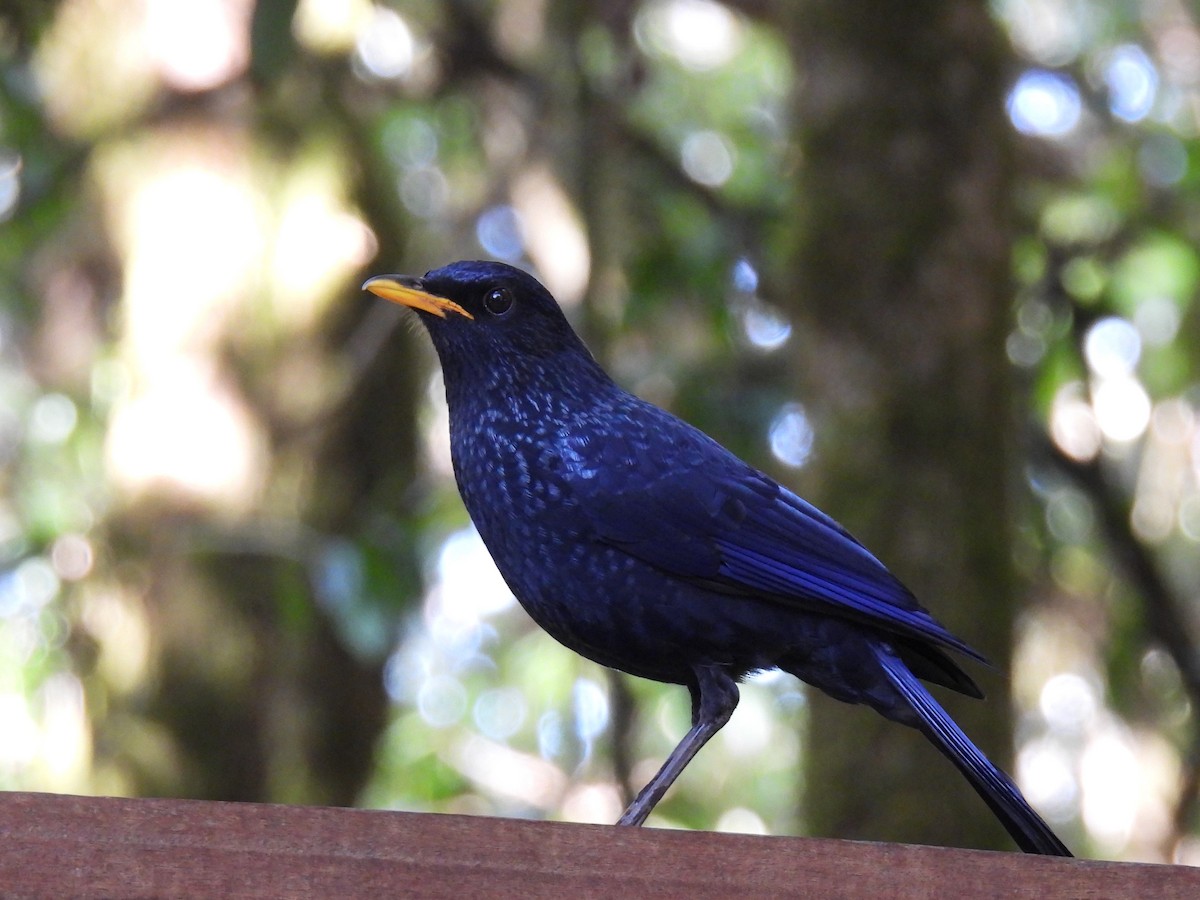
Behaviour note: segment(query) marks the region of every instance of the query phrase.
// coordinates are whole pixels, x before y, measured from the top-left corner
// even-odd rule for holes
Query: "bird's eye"
[[[485,309],[492,315],[499,316],[506,314],[513,306],[513,297],[511,292],[504,288],[496,288],[491,290],[485,295],[483,304]]]

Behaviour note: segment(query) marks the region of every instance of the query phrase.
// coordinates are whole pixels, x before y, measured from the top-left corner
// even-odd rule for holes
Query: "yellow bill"
[[[403,276],[378,276],[367,280],[362,286],[363,289],[390,301],[445,318],[448,310],[470,319],[475,317],[453,301],[427,292],[419,287],[419,280]]]

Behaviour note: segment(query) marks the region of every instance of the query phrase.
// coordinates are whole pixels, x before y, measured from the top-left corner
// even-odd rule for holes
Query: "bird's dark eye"
[[[506,314],[513,306],[513,297],[511,292],[504,288],[493,288],[485,295],[483,306],[491,315],[500,316]]]

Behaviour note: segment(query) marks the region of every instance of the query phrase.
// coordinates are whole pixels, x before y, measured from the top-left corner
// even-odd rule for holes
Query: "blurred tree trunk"
[[[262,508],[249,520],[231,523],[198,507],[179,506],[168,496],[124,509],[108,524],[127,559],[145,561],[148,574],[141,596],[150,622],[152,678],[128,705],[112,698],[99,729],[102,759],[113,758],[126,779],[119,787],[139,794],[207,799],[353,805],[372,772],[377,741],[387,722],[388,700],[382,675],[395,623],[419,594],[420,568],[407,533],[415,514],[418,431],[414,425],[421,386],[417,335],[396,325],[401,313],[356,295],[351,302],[337,303],[294,348],[282,341],[269,360],[240,358],[232,349],[219,361],[269,435],[268,486]],[[256,135],[282,159],[313,123],[332,119],[341,125],[347,159],[358,176],[354,200],[378,235],[379,267],[395,266],[407,228],[385,162],[378,158],[330,84],[326,105],[284,109]],[[350,384],[336,402],[295,418],[278,410],[280,371],[348,371]],[[332,600],[322,585],[332,555],[345,565],[331,577],[362,581]],[[369,569],[382,566],[393,572],[392,584],[407,588],[372,597]],[[298,510],[304,527],[292,527]]]
[[[798,120],[802,157],[797,195],[795,314],[809,319],[808,348],[795,364],[807,382],[803,395],[819,398],[822,438],[817,498],[906,582],[937,617],[1007,672],[1014,611],[1014,580],[1009,553],[1010,397],[1004,344],[1009,310],[1010,141],[1003,103],[1006,45],[982,0],[938,0],[874,7],[868,16],[859,5],[820,0],[798,5],[790,26],[799,67]],[[960,776],[918,733],[822,697],[813,697],[806,800],[810,829],[819,835],[986,847],[1012,847],[988,810]],[[940,697],[971,737],[999,764],[1011,770],[1011,722],[1006,679],[971,666],[990,698],[982,704],[940,692]]]

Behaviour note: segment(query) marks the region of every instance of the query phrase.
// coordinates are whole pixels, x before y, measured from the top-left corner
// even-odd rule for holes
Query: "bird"
[[[958,768],[1024,852],[1070,857],[1071,853],[1006,774],[979,750],[923,685],[926,681],[978,699],[984,694],[950,654],[986,663],[984,657],[941,625],[891,572],[839,523],[690,424],[621,388],[596,361],[548,290],[528,272],[505,263],[464,259],[419,276],[383,275],[366,280],[363,290],[414,310],[433,343],[444,377],[453,471],[466,510],[509,588],[534,621],[564,646],[604,666],[656,681],[686,686],[691,699],[691,727],[655,775],[631,802],[616,824],[640,826],[699,750],[728,722],[739,701],[739,682],[750,673],[780,668],[838,700],[869,706],[890,720],[918,729]]]

